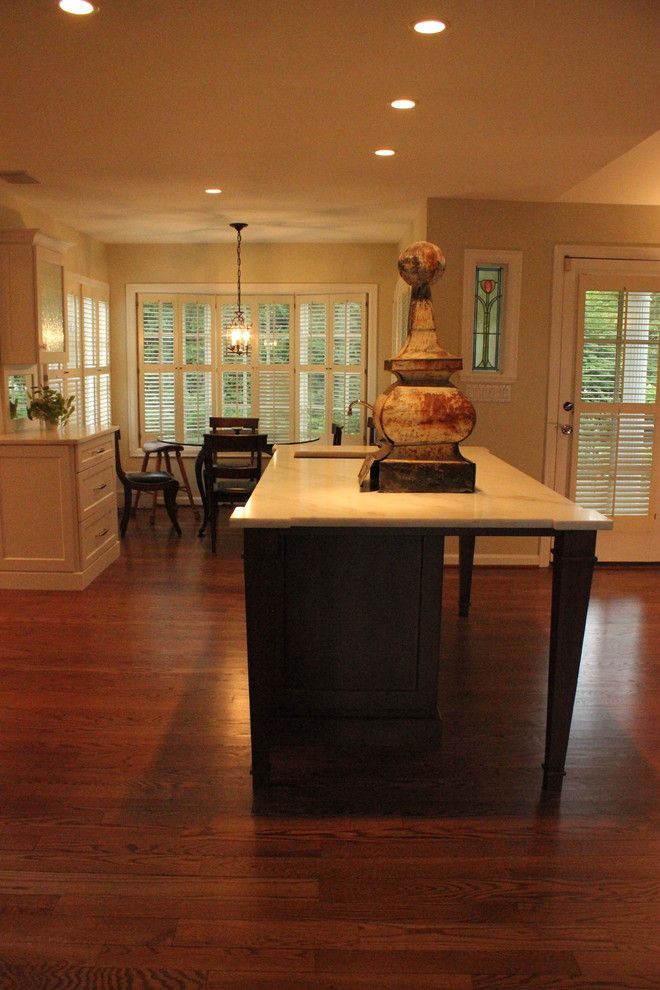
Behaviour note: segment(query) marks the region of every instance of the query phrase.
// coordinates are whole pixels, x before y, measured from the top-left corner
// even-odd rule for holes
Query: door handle
[[[560,426],[560,429],[562,434],[566,436],[571,436],[573,433],[573,426],[566,424]]]

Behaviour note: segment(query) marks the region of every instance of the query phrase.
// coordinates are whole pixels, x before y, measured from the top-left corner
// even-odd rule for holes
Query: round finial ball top
[[[401,276],[407,284],[413,286],[432,283],[445,271],[445,257],[442,251],[438,246],[426,241],[419,241],[412,244],[401,253],[398,260],[398,267]]]

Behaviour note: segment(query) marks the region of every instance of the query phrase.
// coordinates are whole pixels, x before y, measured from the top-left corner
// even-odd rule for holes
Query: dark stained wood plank
[[[41,990],[57,990],[68,987],[74,987],[78,990],[114,990],[118,987],[130,987],[139,986],[153,990],[204,990],[208,985],[206,972],[184,972],[180,970],[161,971],[154,969],[106,969],[79,966],[49,965],[25,966],[5,964],[0,961],[0,985],[7,990],[30,988]]]

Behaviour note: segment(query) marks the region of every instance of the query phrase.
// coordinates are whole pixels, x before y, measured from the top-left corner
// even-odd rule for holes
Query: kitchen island
[[[244,529],[246,603],[253,781],[255,789],[269,783],[269,753],[276,740],[304,737],[350,745],[396,745],[403,749],[436,744],[441,736],[437,694],[445,536],[458,536],[461,549],[461,611],[466,615],[475,536],[550,536],[554,538],[547,722],[543,788],[561,789],[590,592],[597,530],[612,527],[606,516],[581,508],[479,447],[464,447],[464,454],[476,463],[477,486],[474,493],[448,494],[360,492],[357,476],[366,448],[309,446],[279,449],[246,506],[235,509],[229,525]]]

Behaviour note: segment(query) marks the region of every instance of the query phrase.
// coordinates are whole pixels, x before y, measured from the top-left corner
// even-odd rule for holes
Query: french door
[[[564,327],[562,374],[559,388],[557,487],[581,505],[601,512],[613,520],[613,531],[598,534],[598,559],[613,561],[660,561],[659,493],[660,489],[660,445],[658,425],[658,354],[660,346],[660,262],[609,262],[599,269],[571,273],[572,299],[567,296],[568,325]]]

